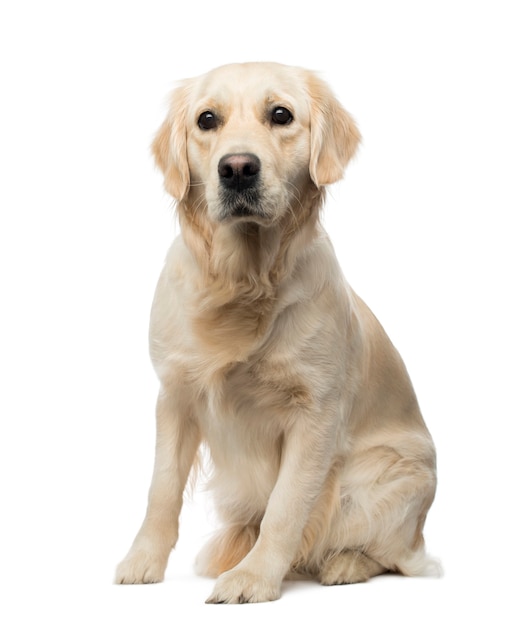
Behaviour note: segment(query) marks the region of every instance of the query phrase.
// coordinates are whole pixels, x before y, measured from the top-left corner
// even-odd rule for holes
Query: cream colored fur
[[[205,547],[196,561],[199,573],[219,577],[209,601],[235,603],[278,599],[284,577],[293,571],[313,576],[326,585],[358,582],[389,570],[408,575],[424,574],[431,563],[424,550],[422,529],[436,489],[435,452],[403,362],[373,314],[347,284],[319,219],[325,186],[340,179],[360,140],[355,124],[324,83],[308,71],[275,64],[224,65],[206,75],[182,83],[173,94],[170,111],[152,146],[157,164],[164,173],[166,189],[177,199],[182,234],[171,247],[156,291],[151,318],[151,356],[161,385],[157,408],[157,442],[155,466],[145,520],[125,560],[117,567],[117,583],[145,583],[162,581],[170,552],[177,540],[183,490],[202,441],[209,447],[214,469],[211,486],[223,526]],[[256,154],[259,160],[258,214],[225,219],[219,168],[220,158],[232,154]],[[203,111],[213,111],[218,125],[206,130],[197,124]],[[284,106],[294,115],[290,123],[274,123],[273,110]]]

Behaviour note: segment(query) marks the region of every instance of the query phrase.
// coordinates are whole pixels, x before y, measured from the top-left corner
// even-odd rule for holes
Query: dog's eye
[[[271,118],[273,123],[280,125],[284,125],[289,124],[293,120],[293,116],[291,112],[287,108],[283,107],[276,107],[272,112]]]
[[[198,126],[203,130],[210,130],[216,128],[218,125],[218,120],[215,114],[210,111],[206,111],[201,113],[198,119]]]

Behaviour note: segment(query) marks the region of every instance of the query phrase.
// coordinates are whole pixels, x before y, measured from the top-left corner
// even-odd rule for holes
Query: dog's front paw
[[[115,584],[140,584],[157,583],[163,581],[166,564],[166,559],[159,558],[144,550],[137,550],[132,552],[116,567]]]
[[[277,600],[280,596],[280,582],[272,581],[262,576],[256,575],[246,570],[240,570],[234,569],[224,573],[220,576],[211,595],[206,602],[209,603],[228,603],[235,604],[263,602]]]

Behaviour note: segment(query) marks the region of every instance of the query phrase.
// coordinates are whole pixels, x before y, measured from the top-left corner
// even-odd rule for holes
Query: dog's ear
[[[182,85],[175,90],[172,96],[170,109],[166,119],[162,124],[155,137],[152,144],[152,151],[157,165],[163,173],[166,190],[179,201],[183,200],[188,193],[190,182],[190,174],[187,157],[187,147],[185,122],[187,106],[186,87]]]
[[[326,84],[311,73],[308,78],[308,88],[311,105],[311,143],[310,176],[314,183],[319,187],[333,183],[342,178],[345,168],[357,149],[361,138],[360,134],[353,119],[337,100]]]

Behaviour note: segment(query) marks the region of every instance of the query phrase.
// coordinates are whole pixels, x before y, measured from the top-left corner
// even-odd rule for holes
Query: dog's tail
[[[398,561],[398,569],[403,575],[408,576],[440,577],[443,576],[443,569],[440,560],[428,554],[424,551],[419,551],[402,561]]]
[[[229,570],[239,563],[249,552],[255,544],[259,534],[259,530],[257,526],[230,525],[223,528],[213,535],[209,541],[204,546],[198,556],[195,563],[195,569],[198,575],[215,578],[224,572]]]

